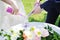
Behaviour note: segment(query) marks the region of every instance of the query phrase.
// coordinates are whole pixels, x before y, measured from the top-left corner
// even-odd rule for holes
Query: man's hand
[[[42,9],[40,7],[40,3],[36,3],[35,6],[34,11],[33,9],[33,13],[41,13]]]

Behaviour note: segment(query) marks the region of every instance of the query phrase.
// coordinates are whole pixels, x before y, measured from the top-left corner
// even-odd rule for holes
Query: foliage
[[[23,32],[24,31],[20,30],[20,34],[18,38],[16,39],[19,40],[24,40],[23,36]]]
[[[49,32],[49,36],[45,38],[42,37],[42,40],[60,40],[60,35],[53,30],[52,30],[51,26],[50,28],[48,24],[48,27],[45,27],[45,30],[46,28]]]

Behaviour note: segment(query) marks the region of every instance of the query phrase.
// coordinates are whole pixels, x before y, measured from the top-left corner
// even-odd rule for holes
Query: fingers
[[[17,9],[15,10],[14,11],[14,15],[18,15],[19,10]]]
[[[36,6],[34,10],[33,11],[34,14],[41,13],[41,9],[40,6]]]
[[[19,14],[19,10],[18,9],[14,9],[12,13],[12,15],[18,15]]]

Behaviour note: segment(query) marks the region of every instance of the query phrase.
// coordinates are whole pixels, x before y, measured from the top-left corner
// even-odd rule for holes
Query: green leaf
[[[2,35],[1,31],[0,33],[0,37]]]

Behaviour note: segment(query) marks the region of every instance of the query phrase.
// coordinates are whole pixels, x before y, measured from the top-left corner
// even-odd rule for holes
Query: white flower
[[[42,34],[41,35],[42,37],[46,37],[50,35],[49,34],[48,30],[47,30],[43,28],[40,29]]]
[[[23,25],[21,24],[17,24],[19,25],[12,26],[12,28],[11,28],[14,32],[19,33],[20,30],[24,30]]]
[[[34,32],[36,29],[33,25],[30,29],[31,32]]]
[[[17,37],[19,37],[19,32],[20,30],[24,30],[23,25],[21,24],[17,24],[19,25],[12,26],[10,29],[11,34],[11,38],[12,40],[16,40]],[[11,32],[12,31],[14,32]]]
[[[33,36],[31,32],[27,30],[25,30],[24,33],[27,37],[27,39],[32,39]]]
[[[39,37],[41,37],[41,31],[38,29],[37,28],[34,32],[36,36],[37,35]]]

